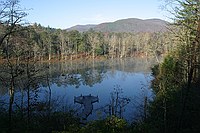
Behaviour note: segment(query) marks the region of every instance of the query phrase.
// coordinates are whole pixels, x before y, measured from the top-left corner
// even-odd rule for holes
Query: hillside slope
[[[107,32],[129,32],[133,33],[144,32],[162,32],[167,30],[166,27],[168,22],[165,21],[160,19],[148,19],[144,20],[135,18],[128,18],[130,19],[126,19],[118,20],[114,22],[103,23],[96,25],[79,25],[72,27],[66,30],[70,31],[73,30],[77,30],[81,32],[84,32],[90,30],[88,29],[92,29],[96,31]]]

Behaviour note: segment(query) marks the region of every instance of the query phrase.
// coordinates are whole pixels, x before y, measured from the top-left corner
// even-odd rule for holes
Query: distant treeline
[[[173,48],[173,44],[170,39],[170,35],[168,32],[146,33],[109,33],[97,32],[91,29],[91,30],[82,33],[75,30],[73,31],[69,31],[47,27],[44,27],[36,23],[31,26],[18,26],[19,31],[15,29],[15,32],[9,44],[9,50],[10,56],[17,57],[21,57],[21,53],[25,53],[19,51],[24,51],[24,48],[30,52],[34,60],[49,60],[54,59],[63,60],[80,58],[85,57],[89,58],[94,58],[98,56],[104,56],[108,58],[113,58],[118,57],[118,58],[134,56],[152,56],[157,57],[169,51]],[[5,58],[6,54],[8,51],[6,42],[6,45],[2,44],[0,50],[1,57]],[[0,28],[2,32],[9,28],[1,23]]]

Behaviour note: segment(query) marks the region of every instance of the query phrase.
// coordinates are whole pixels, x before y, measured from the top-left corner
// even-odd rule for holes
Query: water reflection
[[[140,100],[135,100],[135,98],[140,99],[139,95],[144,92],[140,89],[145,86],[149,96],[151,95],[151,91],[148,89],[151,78],[150,73],[150,67],[154,64],[154,60],[137,58],[128,58],[126,59],[117,59],[101,61],[79,61],[65,62],[43,63],[38,63],[35,67],[42,70],[37,76],[42,78],[37,78],[33,81],[37,84],[37,91],[31,91],[33,97],[37,96],[36,103],[49,103],[48,107],[51,111],[55,111],[64,107],[68,106],[80,112],[80,105],[74,104],[74,97],[80,96],[78,97],[81,98],[81,95],[88,97],[91,93],[91,96],[98,96],[99,100],[99,104],[89,104],[93,101],[88,102],[88,108],[90,107],[90,109],[86,109],[84,113],[88,120],[103,118],[109,115],[117,115],[128,119],[130,114],[132,115],[136,109],[130,105],[135,101],[142,101]],[[15,102],[18,107],[22,98],[24,106],[26,106],[26,96],[20,89],[16,91],[16,95]],[[8,103],[8,98],[6,101],[7,93],[7,88],[0,84],[1,88],[0,94],[1,92],[0,102]],[[123,91],[123,93],[115,91],[113,93],[113,89],[116,85],[120,85],[120,87]],[[93,113],[91,114],[91,108],[93,109]],[[47,80],[46,75],[48,75],[48,83]],[[58,104],[53,104],[53,101],[55,102]]]
[[[116,85],[113,90],[110,94],[110,99],[109,103],[105,104],[105,106],[99,109],[103,112],[110,116],[116,116],[120,118],[123,118],[123,113],[125,112],[125,108],[130,102],[131,101],[130,98],[129,98],[125,96],[123,96],[123,89],[119,87],[121,86],[117,85]]]
[[[74,102],[77,103],[84,105],[84,107],[82,111],[81,117],[86,120],[89,115],[92,114],[93,107],[93,103],[99,102],[99,100],[98,96],[93,96],[90,94],[91,95],[87,95],[81,96],[83,95],[76,97],[74,97]]]

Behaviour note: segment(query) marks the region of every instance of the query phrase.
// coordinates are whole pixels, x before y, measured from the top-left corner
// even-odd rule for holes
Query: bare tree
[[[8,79],[9,89],[9,97],[10,95],[9,102],[9,111],[8,109],[9,115],[9,120],[10,130],[12,127],[12,114],[14,98],[15,89],[15,85],[16,79],[22,72],[19,67],[19,62],[18,57],[20,53],[18,52],[17,51],[18,44],[19,44],[21,40],[18,37],[16,33],[22,30],[23,28],[19,25],[23,23],[23,19],[27,14],[20,8],[19,1],[17,0],[9,0],[5,1],[1,1],[0,4],[0,23],[1,27],[0,40],[0,46],[4,48],[6,61],[5,62],[7,66]]]
[[[3,28],[2,30],[5,31],[1,33],[4,33],[0,35],[0,46],[1,46],[4,40],[13,33],[18,31],[17,26],[18,25],[23,23],[23,18],[27,16],[27,12],[26,14],[23,9],[22,10],[19,4],[19,0],[6,0],[8,1],[3,2],[5,1],[0,1],[0,22]]]

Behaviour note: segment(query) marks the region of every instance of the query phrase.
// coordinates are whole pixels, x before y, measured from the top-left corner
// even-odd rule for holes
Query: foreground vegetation
[[[185,0],[181,1],[175,1],[171,7],[175,7],[175,21],[174,25],[179,29],[174,32],[174,38],[178,46],[166,56],[163,62],[153,68],[153,73],[155,77],[152,83],[156,97],[155,96],[154,102],[150,106],[150,112],[147,124],[152,131],[153,132],[181,132],[185,133],[200,132],[199,117],[200,113],[199,112],[199,98],[200,89],[199,91],[200,79],[200,15],[199,17],[200,10],[200,2],[192,0]]]
[[[0,49],[1,59],[4,63],[4,68],[1,72],[0,79],[1,82],[9,91],[8,109],[1,107],[0,112],[0,128],[1,132],[114,132],[142,132],[147,133],[166,132],[180,132],[185,133],[200,132],[199,118],[200,114],[199,98],[200,72],[200,2],[197,0],[180,0],[170,1],[171,6],[175,11],[175,18],[173,28],[171,33],[142,33],[138,34],[122,33],[105,33],[90,31],[84,33],[80,33],[76,31],[72,31],[68,32],[50,28],[45,28],[36,24],[32,26],[23,25],[23,18],[27,15],[19,6],[19,1],[15,0],[9,0],[5,2],[1,2],[0,19]],[[39,69],[34,64],[39,60],[56,58],[64,60],[75,58],[80,54],[81,56],[89,55],[93,58],[98,55],[106,55],[111,58],[131,56],[135,54],[142,53],[146,55],[152,54],[156,57],[161,54],[168,53],[162,62],[153,68],[152,72],[155,78],[152,82],[152,87],[155,94],[154,101],[149,103],[145,110],[142,118],[129,124],[124,120],[115,116],[112,116],[103,120],[94,121],[83,126],[76,117],[75,112],[71,110],[50,112],[50,103],[46,101],[44,108],[39,108],[44,103],[37,103],[37,90],[39,86],[36,78],[44,78],[48,87],[49,81],[48,74],[42,75],[37,73],[42,73],[45,68],[43,70]],[[22,98],[21,106],[14,109],[15,99],[15,91],[18,89],[24,90],[22,94],[27,96],[25,100]],[[50,94],[47,101],[51,101],[51,96]]]

